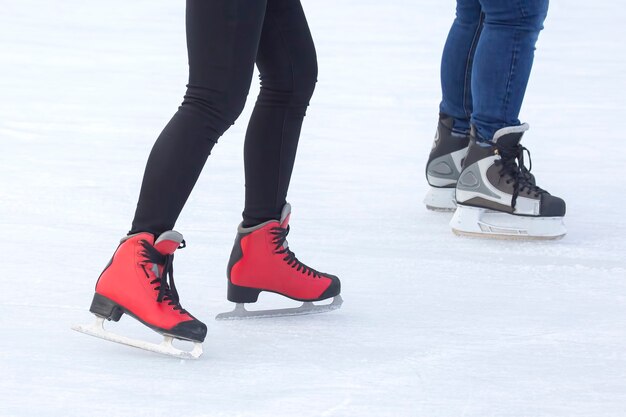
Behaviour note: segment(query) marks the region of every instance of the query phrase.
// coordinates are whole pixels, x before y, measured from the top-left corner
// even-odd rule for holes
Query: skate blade
[[[197,359],[203,354],[202,343],[194,342],[194,348],[190,351],[184,351],[173,346],[172,342],[174,338],[171,336],[164,335],[164,340],[159,344],[149,342],[135,339],[113,333],[104,329],[104,318],[97,317],[94,323],[87,325],[78,325],[72,326],[72,330],[105,340],[137,348],[148,351],[183,359]]]
[[[459,236],[508,240],[557,240],[563,238],[566,232],[562,217],[540,217],[518,216],[496,211],[460,205],[457,209],[450,223],[453,233]]]
[[[457,208],[455,197],[455,188],[444,188],[430,187],[423,201],[423,202],[428,210],[439,212],[453,212]]]
[[[444,213],[452,213],[454,212],[456,208],[447,208],[432,206],[428,206],[430,205],[426,204],[426,208],[430,211]]]
[[[230,312],[221,313],[216,316],[216,320],[237,320],[293,316],[316,314],[328,312],[339,309],[343,303],[342,297],[338,294],[333,300],[331,304],[317,305],[312,302],[304,302],[300,307],[292,308],[268,310],[251,311],[246,309],[244,303],[237,303],[234,310]]]

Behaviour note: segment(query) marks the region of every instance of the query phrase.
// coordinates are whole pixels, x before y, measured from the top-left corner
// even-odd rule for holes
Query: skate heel
[[[124,313],[123,309],[116,303],[101,295],[95,292],[90,309],[90,312],[100,317],[117,322],[121,317]]]
[[[228,284],[227,295],[227,299],[232,302],[239,303],[253,303],[257,301],[259,295],[262,290],[254,288],[244,287],[233,284],[229,279]]]

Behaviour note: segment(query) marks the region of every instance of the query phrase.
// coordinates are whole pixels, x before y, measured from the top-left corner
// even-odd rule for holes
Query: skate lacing
[[[160,253],[157,249],[146,240],[141,240],[141,244],[144,250],[141,254],[147,261],[141,264],[142,268],[149,279],[151,278],[149,273],[146,268],[146,264],[150,264],[162,266],[163,272],[159,275],[158,270],[153,271],[155,278],[150,281],[150,284],[159,284],[154,289],[158,291],[157,302],[167,301],[169,306],[173,306],[173,310],[177,310],[182,314],[187,314],[186,310],[183,309],[179,302],[179,296],[175,285],[173,273],[173,264],[174,254],[165,255]],[[184,247],[184,241],[182,241],[180,248]]]
[[[280,227],[275,227],[271,229],[271,233],[276,236],[273,241],[276,245],[275,253],[285,255],[283,259],[290,266],[298,271],[318,279],[322,274],[316,270],[306,265],[297,259],[295,253],[290,250],[286,244],[286,238],[290,229],[288,225],[286,228]]]
[[[515,211],[516,202],[518,197],[521,192],[527,191],[537,197],[547,192],[536,185],[534,177],[531,173],[532,165],[532,161],[529,150],[520,144],[513,147],[508,146],[498,146],[496,143],[496,151],[502,158],[495,163],[502,165],[499,174],[502,176],[509,176],[506,180],[506,184],[514,183],[514,187],[511,203],[511,208]],[[529,168],[526,167],[524,161],[524,152],[528,154]]]

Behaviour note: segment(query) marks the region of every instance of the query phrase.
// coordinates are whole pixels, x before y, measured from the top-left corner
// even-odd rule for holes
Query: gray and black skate
[[[455,187],[460,174],[463,160],[467,154],[469,135],[453,131],[453,118],[444,114],[440,114],[435,138],[426,168],[426,176],[429,186],[429,191],[424,199],[424,203],[428,209],[438,211],[454,211],[456,207],[455,196]]]
[[[564,236],[566,232],[563,221],[566,209],[565,202],[537,186],[534,177],[524,163],[524,152],[530,154],[520,143],[524,132],[528,130],[528,124],[517,126],[507,127],[497,131],[492,142],[477,142],[473,129],[468,153],[465,159],[463,168],[456,186],[456,199],[458,207],[450,223],[455,234],[472,235],[484,235],[489,237],[535,239],[555,239]]]

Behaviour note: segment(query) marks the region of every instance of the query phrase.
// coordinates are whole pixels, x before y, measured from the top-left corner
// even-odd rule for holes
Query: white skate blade
[[[430,187],[423,201],[428,210],[444,212],[451,212],[457,208],[455,197],[455,188],[444,188]]]
[[[164,336],[163,342],[159,344],[152,343],[123,336],[107,331],[104,327],[104,318],[97,317],[95,322],[89,325],[78,325],[72,326],[72,330],[113,342],[141,349],[148,351],[162,354],[182,359],[197,359],[201,356],[203,352],[201,343],[195,342],[192,351],[187,351],[181,350],[173,346],[172,341],[174,337],[168,336]]]
[[[561,238],[565,235],[566,231],[562,217],[541,217],[519,216],[491,210],[467,206],[459,205],[450,223],[453,232],[458,235],[504,239],[531,240],[552,240]]]
[[[245,308],[245,304],[241,303],[237,303],[234,310],[230,312],[221,313],[216,316],[216,320],[236,320],[277,317],[294,316],[314,314],[327,312],[339,309],[343,302],[342,297],[338,294],[330,304],[318,305],[312,303],[314,302],[304,302],[300,307],[292,308],[269,310],[250,311]]]

